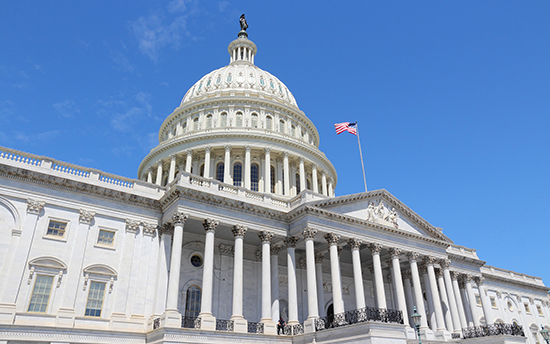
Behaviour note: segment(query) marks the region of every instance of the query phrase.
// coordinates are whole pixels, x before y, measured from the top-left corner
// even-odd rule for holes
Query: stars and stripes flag
[[[334,124],[336,132],[338,135],[343,132],[346,131],[354,135],[357,135],[356,122],[353,123],[349,122],[341,122],[343,123],[338,123]]]

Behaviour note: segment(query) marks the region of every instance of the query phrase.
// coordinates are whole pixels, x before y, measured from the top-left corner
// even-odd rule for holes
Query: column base
[[[231,317],[230,320],[233,321],[233,332],[243,333],[247,333],[248,331],[248,323],[246,319],[245,319],[241,316],[237,316],[235,317]]]
[[[181,328],[182,319],[182,315],[178,312],[175,310],[167,310],[161,315],[160,320],[160,325],[161,327],[172,328]]]
[[[16,306],[15,303],[0,303],[0,324],[13,324],[15,317],[16,310]]]
[[[264,328],[263,330],[263,334],[277,335],[276,323],[270,318],[265,318],[260,320],[260,323],[262,323]]]
[[[427,340],[435,340],[436,338],[435,334],[434,333],[431,329],[427,328],[423,329],[421,327],[420,331],[420,335],[422,339]]]
[[[215,331],[216,329],[216,319],[212,314],[206,313],[204,314],[199,314],[199,316],[197,320],[200,321],[198,328],[202,330],[206,330]],[[196,325],[194,326],[197,326],[197,322]]]
[[[409,339],[416,339],[417,337],[417,331],[409,326],[407,324],[404,330],[406,338]]]
[[[452,337],[449,331],[445,330],[438,330],[435,332],[435,336],[437,340],[447,341],[452,339]]]
[[[304,333],[315,333],[316,331],[316,322],[318,319],[318,317],[310,317],[304,321]]]
[[[70,328],[74,327],[75,317],[75,310],[71,308],[66,308],[60,307],[56,315],[56,319],[55,323],[57,327],[61,327]]]

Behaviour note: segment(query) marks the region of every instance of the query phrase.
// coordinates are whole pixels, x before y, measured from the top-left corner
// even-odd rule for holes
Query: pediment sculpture
[[[397,228],[399,228],[398,221],[399,215],[393,206],[391,209],[385,205],[383,201],[379,200],[377,205],[374,201],[370,202],[367,208],[367,216],[366,220],[372,222]]]

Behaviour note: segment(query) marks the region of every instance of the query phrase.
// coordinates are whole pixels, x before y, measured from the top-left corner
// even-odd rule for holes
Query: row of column
[[[289,160],[289,152],[284,151],[282,155],[282,166],[277,162],[275,172],[276,174],[275,179],[279,185],[277,193],[290,196],[291,179]],[[332,178],[329,178],[326,172],[322,170],[320,184],[318,178],[317,165],[312,163],[311,182],[311,188],[313,192],[321,193],[326,196],[333,196],[334,187]],[[243,184],[245,188],[251,189],[251,146],[246,145],[245,148],[245,158],[243,172]],[[231,184],[232,180],[231,145],[224,145],[224,173],[223,182]],[[301,190],[306,189],[306,182],[305,159],[301,156],[298,160],[297,172],[300,176],[299,185],[295,185]],[[267,193],[271,193],[271,163],[264,163],[264,183],[263,192]],[[209,146],[204,148],[204,171],[203,175],[207,177],[211,175],[211,152],[212,148]],[[177,154],[170,155],[170,162],[168,174],[168,184],[172,182],[176,175],[176,166]],[[163,164],[162,160],[156,163],[156,175],[154,183],[161,186],[163,182]],[[193,151],[189,149],[186,153],[185,172],[191,173],[191,167],[193,164]],[[271,162],[271,148],[264,148],[264,162]],[[147,182],[153,183],[153,167],[147,173]],[[278,170],[284,171],[280,174]]]

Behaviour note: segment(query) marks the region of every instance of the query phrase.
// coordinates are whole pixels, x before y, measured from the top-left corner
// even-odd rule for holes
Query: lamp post
[[[542,336],[546,342],[548,344],[550,343],[550,337],[549,332],[547,329],[546,330],[542,324],[541,326],[541,330],[540,332]]]
[[[420,334],[421,319],[422,315],[420,315],[417,311],[415,306],[413,309],[413,315],[411,316],[413,320],[415,328],[416,328],[419,341],[419,344],[422,344]]]

